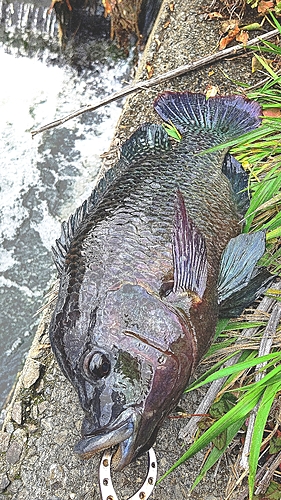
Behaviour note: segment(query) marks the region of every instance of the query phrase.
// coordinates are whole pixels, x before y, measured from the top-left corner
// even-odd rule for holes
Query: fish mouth
[[[119,445],[117,450],[113,458],[113,465],[116,470],[121,470],[132,461],[135,455],[135,450],[134,445],[140,420],[140,415],[135,411],[131,409],[127,409],[121,413],[114,423],[106,428],[100,429],[96,432],[87,434],[75,445],[74,450],[82,459],[90,459],[94,454],[117,445]]]

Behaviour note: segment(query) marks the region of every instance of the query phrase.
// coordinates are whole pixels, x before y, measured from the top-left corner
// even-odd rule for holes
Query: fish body
[[[264,251],[264,233],[241,236],[240,221],[248,206],[247,195],[242,191],[248,183],[242,168],[227,152],[198,153],[259,126],[260,107],[256,104],[237,96],[211,98],[207,101],[201,94],[165,92],[155,101],[155,108],[162,118],[175,124],[182,134],[182,141],[173,148],[164,129],[157,125],[143,125],[123,146],[120,160],[102,179],[90,197],[62,227],[62,234],[54,249],[55,259],[60,275],[60,288],[50,327],[51,344],[60,366],[77,391],[85,416],[82,428],[82,437],[75,450],[84,458],[113,445],[119,445],[115,458],[117,468],[121,469],[151,446],[164,419],[176,405],[194,369],[208,348],[213,337],[221,305],[231,315],[237,313],[263,289],[270,278],[266,271],[256,269],[255,264]],[[235,295],[235,304],[230,307],[228,299]],[[240,301],[240,289],[245,293]]]

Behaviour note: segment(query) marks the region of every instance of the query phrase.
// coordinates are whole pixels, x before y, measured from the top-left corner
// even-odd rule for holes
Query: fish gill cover
[[[259,126],[260,105],[238,96],[207,98],[200,94],[166,92],[156,99],[155,109],[166,120],[170,120],[183,132],[182,140],[175,148],[170,147],[168,137],[161,126],[146,124],[139,128],[123,146],[120,160],[102,179],[90,197],[62,226],[62,234],[54,250],[56,264],[60,274],[60,288],[50,327],[51,344],[59,364],[77,391],[85,416],[82,428],[82,438],[74,449],[83,459],[112,446],[119,445],[115,457],[116,468],[122,469],[151,446],[164,419],[176,405],[194,369],[212,341],[220,311],[219,303],[223,303],[223,315],[236,314],[266,288],[271,279],[269,273],[259,270],[256,264],[264,247],[265,234],[258,231],[254,238],[241,235],[240,220],[248,205],[241,191],[247,184],[247,176],[228,153],[215,151],[201,156],[196,153]],[[230,271],[235,268],[235,278]],[[240,247],[245,249],[241,256]]]

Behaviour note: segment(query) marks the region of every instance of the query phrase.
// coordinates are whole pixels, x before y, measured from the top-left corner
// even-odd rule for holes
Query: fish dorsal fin
[[[66,255],[70,247],[70,245],[78,230],[81,225],[85,220],[87,216],[93,209],[101,198],[108,185],[110,185],[114,176],[112,172],[108,171],[103,176],[97,186],[92,192],[89,198],[84,201],[81,206],[77,208],[75,212],[70,216],[68,220],[63,222],[61,226],[61,235],[55,242],[55,246],[52,247],[53,258],[59,274],[61,274],[64,264]]]
[[[263,292],[274,277],[265,269],[257,267],[257,263],[264,253],[265,249],[265,233],[261,231],[249,234],[241,234],[230,240],[222,255],[220,271],[218,281],[218,299],[220,307],[220,315],[226,317],[237,316]]]
[[[261,113],[261,109],[258,103],[238,95],[224,96],[218,96],[207,98],[203,94],[187,92],[172,92],[166,91],[158,96],[154,103],[155,109],[162,119],[168,122],[172,122],[183,134],[186,130],[195,130],[202,129],[210,131],[220,136],[222,140],[232,139],[242,134],[252,130],[260,125],[261,121],[260,117]]]
[[[61,228],[61,236],[56,240],[55,245],[52,249],[54,261],[60,275],[64,265],[66,255],[70,247],[70,245],[78,230],[87,217],[95,208],[104,195],[106,191],[112,184],[118,178],[130,168],[130,162],[138,158],[147,156],[149,159],[149,154],[167,151],[171,147],[168,136],[162,126],[151,124],[146,124],[137,129],[132,135],[124,144],[121,149],[121,156],[119,161],[103,175],[88,199],[84,201],[80,207],[69,217],[68,221],[63,222]]]
[[[171,147],[168,135],[165,131],[163,127],[155,124],[144,124],[135,131],[130,138],[126,141],[122,147],[121,152],[122,156],[128,161],[136,160],[137,158],[146,156],[151,153],[162,153],[167,151]]]
[[[244,217],[249,207],[250,203],[248,192],[248,175],[245,171],[240,163],[231,155],[228,152],[225,156],[222,168],[222,172],[226,175],[231,185],[237,209],[239,216]]]
[[[174,226],[173,235],[173,242],[172,246],[173,252],[174,276],[173,289],[174,293],[181,289],[183,291],[190,291],[195,293],[201,301],[206,287],[207,275],[207,256],[205,239],[186,212],[185,202],[182,194],[179,189],[176,194]]]

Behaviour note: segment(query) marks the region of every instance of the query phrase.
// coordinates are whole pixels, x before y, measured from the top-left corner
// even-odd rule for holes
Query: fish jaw
[[[134,445],[138,430],[141,418],[140,414],[134,409],[130,408],[123,411],[111,427],[107,427],[106,429],[100,429],[96,432],[90,433],[86,435],[75,445],[74,450],[82,459],[90,459],[94,454],[114,446],[119,445],[118,449],[115,455],[114,466],[117,470],[121,470],[133,460],[135,455],[135,450]]]

